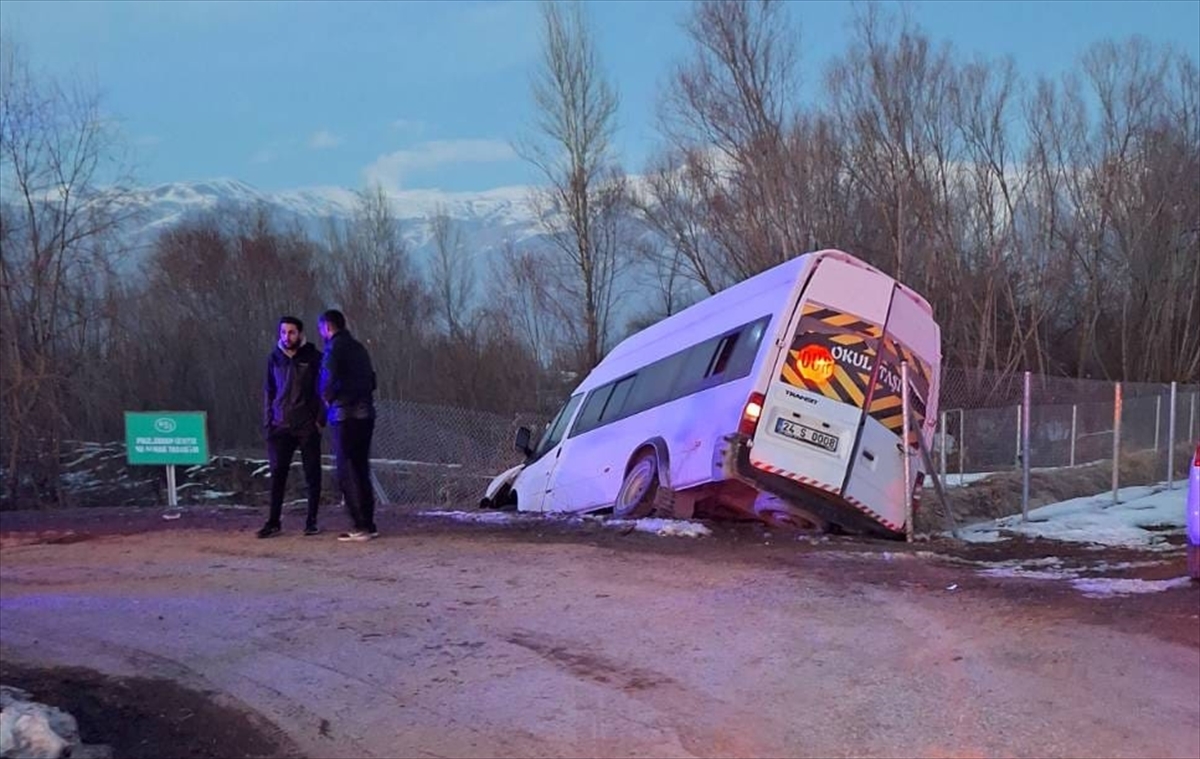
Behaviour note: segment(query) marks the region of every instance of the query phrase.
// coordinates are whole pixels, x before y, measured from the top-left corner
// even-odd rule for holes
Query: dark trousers
[[[307,488],[307,525],[316,526],[321,489],[321,445],[319,432],[314,430],[306,434],[298,435],[286,430],[274,430],[267,437],[268,458],[271,480],[270,510],[267,524],[280,525],[282,506],[289,472],[295,451],[299,447]]]
[[[375,419],[347,419],[329,424],[330,437],[335,458],[336,475],[355,531],[376,532],[377,528],[374,520],[375,500],[371,479],[369,457]]]

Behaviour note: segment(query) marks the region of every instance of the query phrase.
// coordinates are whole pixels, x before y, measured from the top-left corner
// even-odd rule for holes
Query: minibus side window
[[[554,447],[562,438],[568,422],[582,399],[582,393],[571,397],[547,427],[533,454],[532,459],[536,460]]]
[[[722,375],[727,367],[739,338],[740,332],[724,336],[718,344],[705,376],[708,377]]]
[[[684,353],[677,353],[652,363],[637,373],[637,379],[624,403],[623,415],[636,413],[670,400],[675,392],[676,377],[683,363]],[[611,412],[605,415],[606,422],[611,416]]]
[[[600,418],[601,424],[613,421],[627,415],[626,402],[638,376],[635,374],[618,381],[615,385]]]
[[[718,345],[724,338],[711,338],[687,350],[683,362],[683,366],[677,381],[676,392],[671,395],[675,397],[682,397],[698,390],[711,370]]]
[[[613,382],[594,389],[590,392],[577,420],[571,431],[572,436],[596,427],[599,423],[600,417],[612,392]]]
[[[764,317],[719,336],[708,339],[644,366],[634,373],[590,391],[577,420],[570,431],[571,437],[716,385],[746,376],[750,372],[770,316]]]
[[[742,329],[739,338],[723,371],[724,378],[729,380],[738,379],[750,373],[771,317],[763,317]]]

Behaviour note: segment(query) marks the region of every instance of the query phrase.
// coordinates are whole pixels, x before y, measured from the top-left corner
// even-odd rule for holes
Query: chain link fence
[[[531,427],[535,441],[547,416],[534,413],[503,415],[463,408],[401,401],[380,401],[373,445],[372,468],[378,496],[382,502],[450,508],[469,508],[478,503],[491,477],[523,461],[513,445],[517,428]],[[969,479],[971,474],[1020,471],[1023,375],[947,368],[942,374],[940,416],[932,452],[934,466],[945,473],[944,481],[953,486]],[[1031,468],[1061,468],[1113,460],[1115,383],[1033,375],[1031,384],[1030,461]],[[1200,439],[1200,384],[1176,385],[1174,438],[1170,438],[1170,384],[1122,383],[1120,454],[1158,451],[1160,479],[1167,478],[1167,448],[1172,441],[1178,446],[1174,461],[1177,471],[1186,471],[1187,447]]]
[[[525,426],[537,431],[546,420],[543,416],[532,414],[503,415],[457,407],[430,405],[401,401],[379,401],[377,405],[377,420],[372,446],[372,474],[378,499],[386,503],[465,508],[479,502],[489,481],[497,474],[521,462],[523,458],[514,445],[517,428]]]
[[[1167,479],[1167,450],[1173,443],[1177,449],[1174,462],[1177,476],[1188,445],[1200,438],[1200,384],[1176,384],[1172,438],[1172,385],[1155,383],[1120,383],[1121,413],[1116,417],[1117,382],[1030,375],[1029,454],[1031,468],[1060,468],[1113,460],[1115,435],[1120,456],[1155,451],[1161,459],[1161,479]],[[946,368],[942,375],[938,429],[933,448],[934,462],[952,485],[956,474],[983,473],[1021,469],[1023,375]]]

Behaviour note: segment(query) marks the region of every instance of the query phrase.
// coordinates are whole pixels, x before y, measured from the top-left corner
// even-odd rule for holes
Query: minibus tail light
[[[747,437],[751,437],[755,434],[759,420],[762,414],[765,401],[764,393],[754,392],[750,395],[744,407],[738,429],[738,433]]]

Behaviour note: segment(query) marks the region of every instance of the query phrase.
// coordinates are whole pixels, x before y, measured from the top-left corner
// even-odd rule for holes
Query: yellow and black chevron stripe
[[[909,349],[889,335],[884,338],[884,350],[892,355],[897,356],[899,361],[908,361],[911,371],[916,373],[911,378],[914,384],[928,386],[931,380],[931,370],[928,364]]]
[[[890,430],[898,435],[903,425],[903,417],[902,400],[900,395],[877,384],[876,391],[871,400],[868,410],[869,415],[877,420]]]
[[[832,374],[827,381],[812,380],[803,377],[798,369],[800,358],[800,350],[789,350],[789,359],[784,365],[780,378],[788,384],[815,392],[834,400],[861,408],[865,405],[865,389],[869,383],[870,375],[854,369],[849,372],[841,363],[836,363]]]
[[[910,381],[916,390],[910,397],[910,407],[913,417],[913,429],[919,429],[923,426],[926,414],[926,405],[923,398],[927,397],[931,373],[929,365],[908,349],[890,337],[885,337],[883,355],[880,368],[880,379],[876,382],[869,402],[868,413],[898,436],[903,426],[903,403],[900,393],[882,379],[883,372],[888,371],[899,386],[901,356],[910,363]]]
[[[810,301],[803,306],[801,323],[797,332],[798,334],[813,326],[809,323],[817,321],[818,325],[852,333],[856,333],[868,338],[879,339],[883,333],[882,328],[853,315],[840,312],[817,303]]]
[[[785,362],[780,379],[788,384],[818,393],[833,400],[863,409],[866,403],[871,371],[876,359],[876,344],[882,333],[881,327],[862,320],[856,316],[843,313],[810,301],[804,305],[800,322],[789,353],[789,360]],[[822,380],[804,377],[800,369],[800,352],[804,347],[816,344],[832,350],[837,345],[862,357],[861,365],[857,365],[851,360],[834,361],[834,368],[830,378]]]

